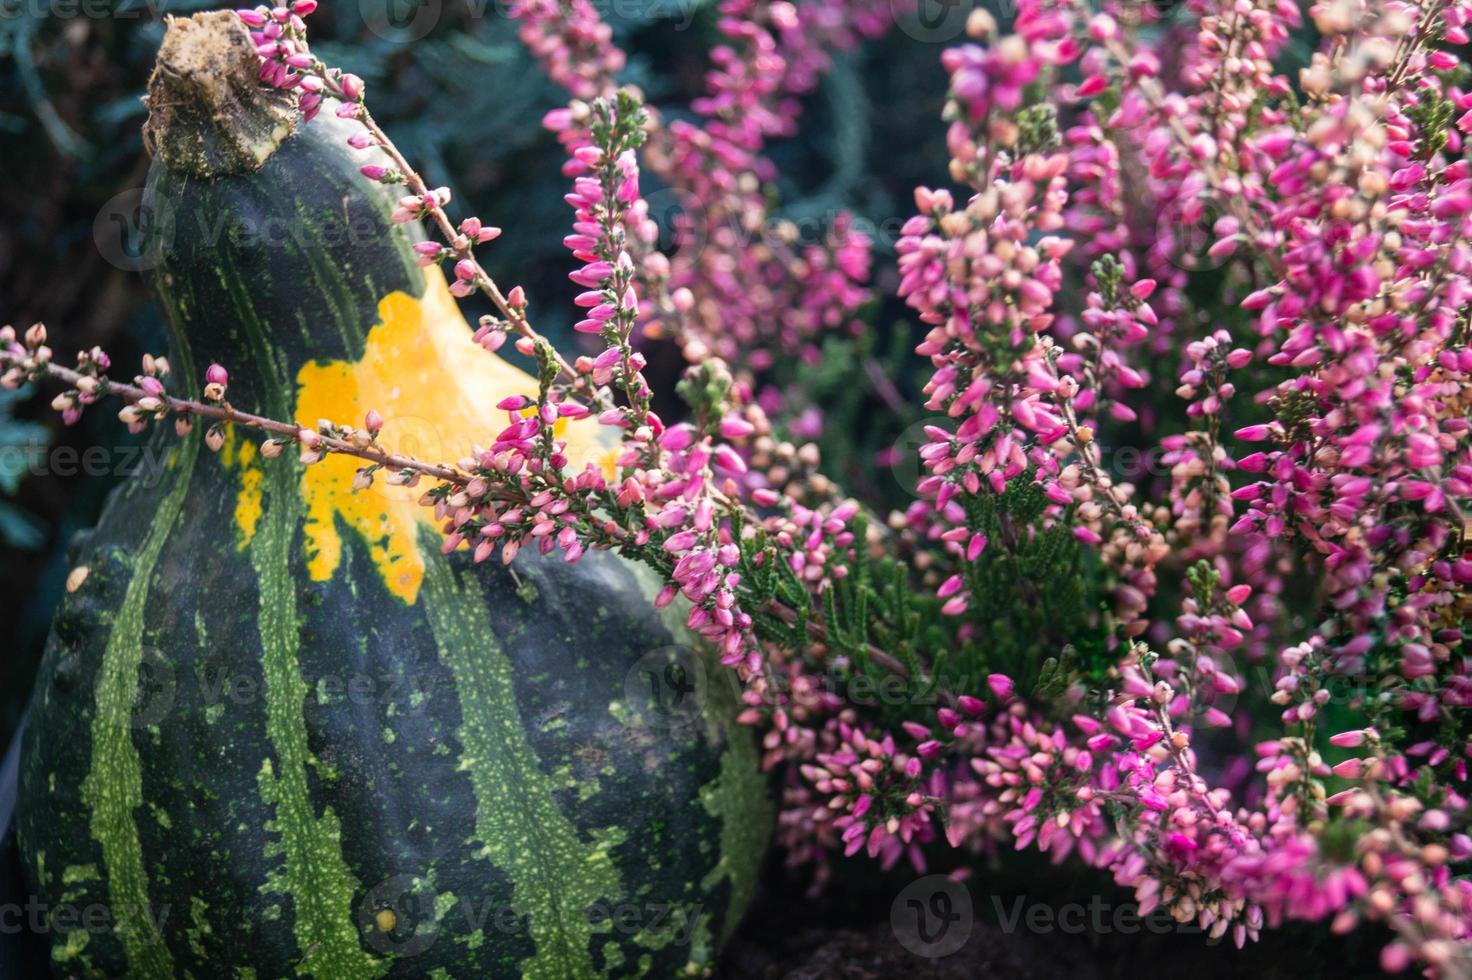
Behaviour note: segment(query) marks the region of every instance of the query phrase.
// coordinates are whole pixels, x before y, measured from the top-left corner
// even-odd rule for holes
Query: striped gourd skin
[[[706,672],[705,715],[673,729],[630,720],[626,680],[645,654],[688,641],[649,605],[649,579],[617,557],[595,553],[576,565],[524,553],[511,568],[440,554],[438,533],[367,494],[348,500],[289,457],[264,461],[235,436],[215,455],[195,433],[159,437],[171,447],[161,479],[132,478],[74,557],[89,573],[59,611],[32,702],[23,755],[19,836],[36,898],[49,906],[96,911],[51,933],[58,976],[324,977],[671,976],[708,966],[749,899],[773,817],[750,733],[733,725],[734,698],[717,667]],[[173,329],[177,389],[196,390],[203,365],[219,360],[232,366],[231,402],[285,418],[301,408],[317,378],[366,377],[375,327],[403,303],[428,309],[443,283],[419,274],[386,217],[391,201],[355,177],[362,159],[342,145],[344,125],[326,113],[287,141],[258,174],[190,182],[154,168],[150,194],[173,205],[174,234],[156,282]],[[287,235],[222,234],[220,216],[261,223],[276,217]]]

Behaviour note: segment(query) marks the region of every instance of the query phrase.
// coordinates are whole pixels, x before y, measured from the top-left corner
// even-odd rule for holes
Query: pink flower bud
[[[723,438],[732,439],[744,438],[752,434],[755,430],[755,426],[738,416],[733,414],[723,417],[718,430]]]

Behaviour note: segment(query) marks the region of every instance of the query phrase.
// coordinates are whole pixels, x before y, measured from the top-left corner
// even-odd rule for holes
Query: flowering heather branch
[[[507,14],[522,23],[517,35],[530,52],[540,60],[549,78],[566,89],[575,99],[586,100],[611,96],[616,88],[614,78],[626,63],[626,55],[612,43],[612,28],[602,21],[597,9],[586,0],[515,0]]]
[[[1413,676],[1467,675],[1466,659],[1432,638],[1460,647],[1463,632],[1438,613],[1461,588],[1457,568],[1466,566],[1462,510],[1469,485],[1443,454],[1469,461],[1459,410],[1461,354],[1437,309],[1440,290],[1458,295],[1459,200],[1429,210],[1430,227],[1391,217],[1395,208],[1426,208],[1425,198],[1375,203],[1388,185],[1366,168],[1366,150],[1435,157],[1415,135],[1428,110],[1412,107],[1398,148],[1372,135],[1373,115],[1348,131],[1329,120],[1354,119],[1352,99],[1305,108],[1302,131],[1319,144],[1304,167],[1353,158],[1372,203],[1338,205],[1336,247],[1367,234],[1342,262],[1324,262],[1325,228],[1301,218],[1323,214],[1322,179],[1286,182],[1285,154],[1300,136],[1268,128],[1276,144],[1252,131],[1284,121],[1269,106],[1289,89],[1272,74],[1202,70],[1248,52],[1266,66],[1296,14],[1284,8],[1237,9],[1203,18],[1202,59],[1186,65],[1187,115],[1161,85],[1156,51],[1130,49],[1110,14],[1086,15],[1065,5],[1024,4],[1011,36],[949,52],[952,175],[978,192],[963,210],[943,191],[921,191],[901,250],[902,293],[934,328],[918,351],[935,364],[928,406],[959,420],[955,431],[934,427],[922,455],[930,475],[920,488],[935,500],[910,514],[959,561],[974,562],[990,548],[971,499],[1004,492],[1015,478],[1038,480],[1051,502],[1034,530],[1065,521],[1114,568],[1117,630],[1139,632],[1161,560],[1206,557],[1219,562],[1244,541],[1249,557],[1281,546],[1289,533],[1324,555],[1332,603],[1325,629],[1345,644],[1336,655],[1318,636],[1307,652],[1284,651],[1274,698],[1304,735],[1259,747],[1274,790],[1263,811],[1270,834],[1226,812],[1195,774],[1177,718],[1232,725],[1218,701],[1242,693],[1227,652],[1259,630],[1240,605],[1256,592],[1252,584],[1231,585],[1220,607],[1213,564],[1193,573],[1197,596],[1185,601],[1169,659],[1135,651],[1119,662],[1124,694],[1163,705],[1143,716],[1115,715],[1107,724],[1141,750],[1164,744],[1177,781],[1187,779],[1212,835],[1225,835],[1232,848],[1207,862],[1201,840],[1164,844],[1165,855],[1196,868],[1162,893],[1160,867],[1142,880],[1134,863],[1116,865],[1142,898],[1164,893],[1208,927],[1230,918],[1251,933],[1262,920],[1295,913],[1381,916],[1419,939],[1388,953],[1387,964],[1414,955],[1453,975],[1464,975],[1443,938],[1468,936],[1467,906],[1459,885],[1440,890],[1432,904],[1433,939],[1398,917],[1410,899],[1383,896],[1366,908],[1341,888],[1296,907],[1279,899],[1205,909],[1201,894],[1251,895],[1239,876],[1256,863],[1299,881],[1344,881],[1324,869],[1307,827],[1325,799],[1312,722],[1328,698],[1327,679],[1342,673],[1405,674],[1372,710],[1413,711],[1422,725],[1438,723],[1463,755],[1470,743],[1439,697],[1464,705],[1463,680],[1439,680],[1417,691]],[[1096,429],[1140,418],[1120,397],[1148,381],[1122,354],[1159,326],[1166,342],[1178,323],[1129,315],[1159,284],[1129,272],[1134,259],[1090,272],[1095,286],[1077,320],[1053,310],[1073,243],[1046,237],[1061,227],[1097,229],[1101,213],[1117,216],[1121,244],[1147,238],[1128,224],[1119,162],[1144,148],[1155,201],[1181,200],[1189,222],[1215,193],[1233,216],[1215,221],[1209,260],[1233,259],[1281,283],[1247,296],[1249,310],[1272,309],[1275,322],[1238,348],[1230,331],[1178,340],[1189,430],[1163,439],[1172,476],[1173,542],[1151,528],[1161,519],[1129,502],[1134,488],[1115,484],[1099,464]],[[1118,84],[1107,127],[1070,131],[1068,143],[1087,155],[1060,168],[1051,106],[1027,106],[1025,91],[1082,51],[1086,79],[1069,97],[1093,97]],[[1301,372],[1263,397],[1281,421],[1238,428],[1236,438],[1285,447],[1235,460],[1222,444],[1221,414],[1237,385],[1227,377],[1256,360]],[[1429,30],[1385,53],[1389,87],[1358,77],[1380,114],[1396,115],[1387,94],[1407,60],[1452,61],[1418,52],[1440,32]],[[975,598],[976,574],[957,572],[939,584],[949,613],[963,616]],[[1392,614],[1399,641],[1368,662],[1390,594],[1419,593]],[[1179,270],[1162,269],[1169,312],[1187,311]],[[1089,182],[1079,209],[1069,205],[1063,173]],[[1255,173],[1229,173],[1228,135]],[[1275,479],[1231,489],[1233,471],[1272,474]],[[1391,240],[1396,252],[1372,270],[1363,264]],[[1444,16],[1440,5],[1407,14],[1414,24]],[[1261,503],[1230,526],[1234,499]],[[996,27],[983,14],[970,25],[979,36],[994,37]],[[1389,387],[1410,398],[1405,416],[1391,406]],[[1400,179],[1410,188],[1429,169],[1415,163]],[[1405,250],[1410,239],[1437,243],[1424,257]],[[1415,570],[1373,582],[1370,568]],[[1146,252],[1156,269],[1167,254],[1158,243]],[[1219,124],[1220,146],[1196,135]],[[1403,364],[1407,374],[1374,371],[1386,362]],[[1267,341],[1281,329],[1288,336],[1276,353]],[[1463,793],[1447,788],[1452,807],[1466,807]],[[1177,812],[1171,826],[1201,825]],[[1430,499],[1429,512],[1404,505]],[[1441,98],[1433,82],[1421,97]]]
[[[598,385],[617,377],[628,406],[610,412],[607,421],[617,421],[645,446],[649,463],[657,464],[654,426],[663,426],[650,410],[651,392],[641,372],[645,357],[633,349],[633,334],[639,306],[634,284],[634,265],[627,249],[625,226],[629,215],[639,200],[639,170],[635,152],[643,140],[646,117],[638,98],[623,92],[615,101],[598,100],[590,111],[594,119],[590,143],[573,151],[573,161],[586,172],[577,178],[567,201],[575,208],[574,234],[565,240],[576,258],[587,264],[569,275],[572,280],[588,289],[576,301],[589,309],[585,318],[573,326],[576,331],[599,335],[609,346],[587,369]]]
[[[679,248],[669,257],[655,247],[660,230],[642,202],[630,209],[627,248],[639,275],[644,336],[677,342],[695,364],[714,351],[732,365],[742,385],[793,353],[816,359],[815,338],[829,330],[856,331],[855,310],[868,300],[869,242],[853,230],[850,216],[838,215],[823,242],[797,247],[792,228],[770,221],[767,202],[774,195],[771,167],[758,156],[767,136],[792,133],[800,109],[796,97],[810,90],[829,63],[829,51],[846,48],[886,30],[889,10],[868,0],[834,5],[729,2],[717,26],[733,43],[715,49],[706,94],[691,107],[708,119],[704,126],[682,121],[665,128],[654,113],[647,124],[653,140],[646,160],[684,210],[675,221]],[[575,98],[570,105],[547,114],[546,123],[573,157],[565,173],[576,175],[576,151],[589,143],[587,97],[612,94],[615,74],[625,59],[591,7],[537,1],[516,4],[509,13],[522,23],[521,34],[552,78]],[[794,416],[812,406],[789,405]]]
[[[505,477],[504,472],[486,473],[472,457],[457,465],[424,461],[386,450],[376,442],[384,420],[372,409],[359,429],[322,419],[314,430],[238,410],[227,402],[228,372],[218,363],[208,367],[202,401],[170,396],[163,386],[171,371],[166,358],[144,355],[142,372],[131,385],[106,377],[112,361],[99,347],[80,354],[76,370],[55,364],[44,325],[36,324],[20,340],[11,326],[0,328],[0,387],[14,389],[30,381],[51,379],[69,387],[51,403],[69,425],[79,420],[82,409],[110,396],[125,404],[118,417],[135,433],[173,416],[177,435],[189,435],[197,419],[214,421],[205,438],[212,452],[223,448],[227,424],[270,434],[262,451],[267,458],[277,458],[287,445],[298,444],[301,463],[312,465],[333,452],[361,459],[371,464],[360,471],[355,490],[368,489],[377,470],[384,470],[391,484],[414,486],[425,476],[439,483],[420,502],[433,507],[464,492],[491,500]],[[574,514],[588,522],[578,530],[603,546],[620,548],[632,557],[639,557],[650,536],[629,532],[583,508]],[[565,447],[559,440],[546,441],[551,425],[542,426],[540,414],[529,419],[520,414],[526,406],[520,395],[506,399],[501,406],[511,413],[512,428],[502,435],[537,432],[537,440],[515,439],[519,449],[549,445],[559,457]],[[761,609],[819,643],[829,639],[824,625],[774,599]],[[910,668],[871,645],[866,652],[876,665],[901,677],[909,676]],[[564,405],[552,414],[558,418],[586,416],[578,405]],[[582,548],[568,539],[558,538],[571,562],[581,556]],[[538,488],[554,493],[569,493],[555,478],[544,478]],[[533,470],[549,466],[544,456],[527,466]],[[505,499],[526,503],[534,496],[522,493]],[[511,546],[507,562],[519,551],[520,541],[507,541]],[[565,467],[566,459],[554,457],[549,465]],[[477,552],[477,561],[490,557],[489,549]],[[653,561],[658,570],[667,571],[667,562]],[[566,513],[554,504],[552,514]]]
[[[148,424],[174,418],[177,435],[189,435],[197,419],[214,421],[205,437],[210,449],[218,451],[224,443],[224,425],[236,425],[269,434],[262,452],[268,459],[279,455],[285,446],[299,443],[304,462],[315,462],[331,451],[360,458],[390,472],[392,482],[411,485],[423,476],[449,483],[465,483],[469,478],[456,467],[424,462],[383,449],[375,442],[383,420],[371,411],[360,430],[323,422],[315,430],[237,410],[227,402],[228,372],[220,365],[209,366],[202,402],[170,396],[163,386],[171,371],[166,358],[144,355],[142,372],[131,385],[106,377],[111,359],[98,348],[81,353],[76,370],[53,363],[45,326],[38,324],[27,330],[21,343],[10,325],[0,329],[0,386],[11,390],[30,380],[53,379],[70,387],[51,403],[69,425],[78,420],[83,408],[109,396],[126,403],[118,416],[135,432],[141,432]]]
[[[817,356],[811,341],[824,331],[853,326],[855,310],[868,299],[869,243],[843,215],[836,219],[824,243],[799,250],[768,212],[773,167],[760,156],[768,139],[793,133],[801,109],[797,97],[811,90],[833,51],[844,49],[885,30],[888,9],[865,0],[800,5],[764,0],[724,0],[718,26],[727,42],[714,49],[705,94],[691,105],[705,123],[679,120],[653,135],[649,167],[670,186],[685,208],[678,231],[681,245],[667,263],[654,262],[654,272],[671,283],[675,316],[658,320],[660,334],[678,340],[693,362],[713,352],[742,370],[766,371],[783,355]]]
[[[548,117],[566,150],[580,324],[603,348],[567,362],[529,325],[520,291],[501,292],[473,256],[497,231],[472,218],[451,224],[447,192],[429,189],[366,112],[360,81],[321,64],[305,47],[306,0],[289,10],[247,10],[267,84],[296,90],[308,116],[330,95],[365,126],[352,145],[384,148],[394,168],[365,167],[366,178],[409,188],[395,217],[429,219],[444,240],[415,245],[423,262],[453,262],[456,296],[482,290],[501,313],[476,334],[493,351],[512,333],[539,370],[537,398],[510,397],[490,448],[451,466],[407,460],[376,445],[376,421],[310,430],[233,411],[223,368],[210,367],[202,402],[167,396],[158,358],[130,386],[106,380],[106,355],[87,351],[75,371],[52,365],[42,330],[0,335],[5,384],[50,375],[69,386],[55,403],[68,422],[105,393],[122,397],[129,426],[196,420],[258,429],[311,464],[334,451],[366,460],[358,482],[433,480],[423,497],[445,527],[445,548],[510,561],[526,546],[576,562],[588,549],[614,549],[663,575],[658,605],[688,599],[688,622],[743,680],[743,721],[760,728],[764,766],[784,768],[780,842],[820,883],[839,854],[924,867],[943,846],[980,851],[1002,841],[1105,868],[1141,904],[1240,943],[1289,918],[1326,920],[1339,932],[1371,919],[1394,930],[1381,964],[1465,978],[1472,941],[1469,667],[1472,356],[1465,308],[1472,296],[1471,96],[1452,45],[1466,44],[1472,0],[1309,6],[1322,45],[1295,81],[1274,67],[1303,16],[1292,3],[1193,1],[1191,26],[1156,25],[1151,5],[1024,0],[1007,28],[975,12],[968,42],[945,52],[948,176],[965,191],[921,187],[898,246],[898,293],[923,324],[924,407],[945,420],[927,427],[917,501],[881,534],[840,490],[808,496],[817,452],[777,442],[756,383],[785,355],[813,356],[820,331],[856,328],[872,257],[842,220],[835,241],[807,248],[769,237],[767,140],[789,134],[828,55],[880,30],[877,6],[726,0],[697,120],[664,124],[615,82],[624,60],[589,4],[520,0],[521,38],[575,101]],[[647,169],[699,203],[703,248],[664,255],[639,185],[641,149]],[[678,387],[690,414],[668,425],[654,411],[635,335],[639,323],[681,344],[692,364]],[[594,413],[623,439],[613,473],[571,469],[555,424]],[[1122,474],[1116,452],[1139,441],[1163,451],[1161,473]],[[848,693],[883,677],[904,695],[878,706]],[[1281,736],[1250,742],[1259,713],[1282,724]]]

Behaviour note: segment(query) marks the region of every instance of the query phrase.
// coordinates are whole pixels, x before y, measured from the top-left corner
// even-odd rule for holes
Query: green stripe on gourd
[[[154,571],[165,542],[181,514],[199,449],[199,433],[191,433],[179,447],[175,480],[145,538],[121,607],[111,624],[111,632],[96,685],[96,711],[92,719],[92,765],[82,782],[82,798],[91,809],[91,833],[99,843],[108,869],[108,893],[128,959],[140,974],[162,976],[172,972],[173,961],[148,912],[151,902],[134,813],[143,803],[138,751],[132,742],[133,710],[143,658],[143,613]]]
[[[265,724],[275,756],[262,761],[259,776],[261,797],[276,808],[269,828],[279,836],[279,846],[266,856],[282,858],[285,867],[272,875],[266,888],[291,902],[303,973],[326,980],[356,980],[384,975],[386,964],[362,948],[353,919],[353,902],[361,887],[343,862],[340,844],[343,827],[331,807],[319,814],[308,790],[307,769],[310,759],[303,710],[308,691],[297,661],[299,642],[294,584],[290,577],[290,547],[299,509],[294,474],[283,466],[273,466],[268,479],[268,500],[263,527],[249,547],[250,559],[260,582],[259,626],[265,681]]]
[[[593,929],[582,911],[598,900],[617,901],[624,892],[609,849],[623,841],[617,827],[609,827],[586,843],[555,804],[552,781],[540,768],[528,744],[511,679],[512,667],[492,632],[480,590],[461,586],[447,563],[435,562],[427,573],[425,601],[441,658],[451,669],[462,708],[460,765],[469,774],[476,798],[476,838],[486,859],[509,873],[513,889],[510,905],[517,915],[528,917],[537,954],[521,965],[522,975],[532,980],[594,975],[588,952]]]

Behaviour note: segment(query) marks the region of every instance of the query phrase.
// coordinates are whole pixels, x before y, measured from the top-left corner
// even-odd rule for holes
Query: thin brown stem
[[[243,426],[294,443],[301,442],[302,426],[240,411],[223,401],[216,403],[201,402],[168,395],[155,396],[135,385],[92,376],[53,363],[34,354],[13,349],[0,349],[0,370],[17,370],[29,378],[52,378],[75,389],[91,381],[100,381],[95,397],[111,395],[132,406],[147,398],[159,402],[161,412]],[[373,443],[362,444],[335,436],[318,433],[321,449],[361,459],[393,471],[408,471],[459,487],[467,485],[473,477],[454,465],[430,463],[389,451]],[[910,671],[898,659],[871,644],[867,646],[867,654],[874,663],[902,678],[910,678]],[[764,609],[790,625],[797,623],[798,615],[794,610],[773,599]],[[828,632],[821,622],[811,618],[807,622],[807,634],[815,643],[826,644],[829,640]],[[595,521],[590,511],[586,516],[590,526],[597,526],[613,543],[623,543],[628,537],[616,524],[611,535],[606,524]],[[939,696],[948,704],[955,700],[950,692],[940,691]]]
[[[589,378],[580,373],[533,328],[522,307],[513,305],[476,257],[472,246],[457,244],[465,238],[453,225],[443,208],[437,204],[424,210],[456,259],[467,260],[474,266],[473,284],[488,297],[501,315],[518,334],[531,340],[544,348],[569,384],[602,410],[613,407],[598,391]],[[425,200],[432,201],[427,184],[363,104],[357,103],[358,112],[356,118],[364,125],[380,148],[388,155],[411,192]],[[329,76],[324,67],[319,66],[318,75],[333,95],[344,99],[340,84]]]
[[[167,395],[154,396],[134,385],[107,379],[97,393],[115,395],[128,404],[136,404],[146,398],[154,398],[170,413],[239,425],[299,443],[302,426],[241,411],[223,401],[217,404],[189,400]],[[363,445],[337,437],[319,433],[321,447],[334,452],[363,459],[395,471],[407,470],[460,487],[472,478],[455,466],[428,463],[383,449],[375,443]],[[39,375],[53,378],[74,387],[84,384],[92,376],[48,362],[34,363],[31,357],[0,349],[0,368],[17,368],[32,376]]]

